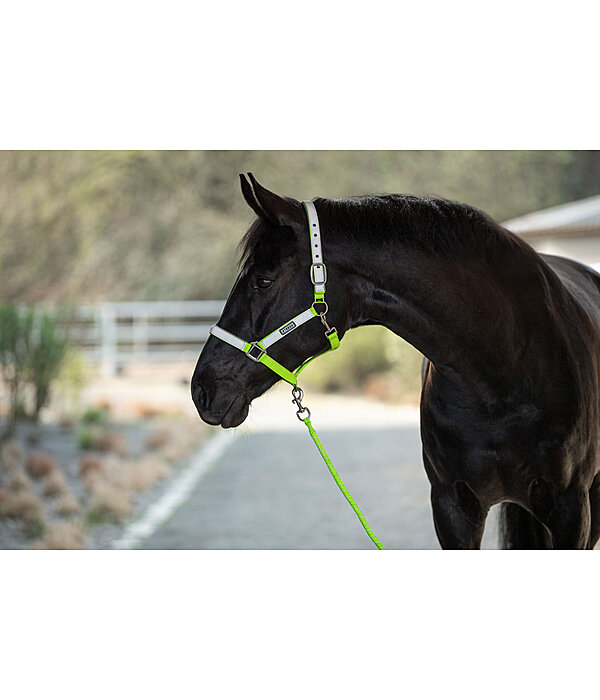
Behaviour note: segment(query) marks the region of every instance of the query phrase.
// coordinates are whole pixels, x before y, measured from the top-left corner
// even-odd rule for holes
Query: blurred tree
[[[598,194],[600,178],[600,152],[572,151],[97,151],[84,152],[0,151],[0,298],[25,301],[62,300],[217,298],[225,296],[235,275],[235,247],[254,216],[239,194],[238,172],[252,171],[267,186],[296,198],[331,197],[390,192],[439,195],[468,202],[501,220],[578,198]]]
[[[26,360],[24,376],[33,388],[33,404],[31,408],[31,416],[36,423],[39,421],[41,409],[49,402],[51,388],[59,376],[67,354],[68,346],[66,337],[59,327],[61,319],[59,313],[29,310],[30,314],[34,316],[33,331],[29,345],[29,350]]]
[[[64,333],[58,328],[63,315],[55,311],[51,312],[29,306],[20,306],[10,301],[0,305],[0,371],[4,385],[8,392],[8,413],[6,423],[0,435],[0,442],[13,435],[18,415],[29,416],[37,422],[41,411],[49,399],[51,387],[58,376],[66,356],[68,346]],[[32,398],[30,410],[27,409],[23,394],[24,385],[30,385]]]

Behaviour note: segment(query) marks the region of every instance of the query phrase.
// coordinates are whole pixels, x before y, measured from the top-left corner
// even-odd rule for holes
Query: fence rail
[[[209,335],[209,329],[220,317],[225,301],[177,301],[169,302],[160,301],[156,302],[121,302],[81,305],[70,325],[70,339],[83,349],[91,361],[100,364],[104,375],[113,375],[122,367],[135,363],[188,361],[196,358]]]

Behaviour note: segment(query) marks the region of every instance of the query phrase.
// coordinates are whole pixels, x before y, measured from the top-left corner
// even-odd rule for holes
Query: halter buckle
[[[320,284],[324,284],[327,280],[327,270],[325,264],[321,263],[312,263],[310,270],[310,275],[313,285]]]
[[[265,354],[265,350],[260,347],[257,342],[252,342],[249,350],[245,353],[249,358],[255,362],[259,362],[261,357]],[[253,356],[252,351],[256,351],[258,354]]]

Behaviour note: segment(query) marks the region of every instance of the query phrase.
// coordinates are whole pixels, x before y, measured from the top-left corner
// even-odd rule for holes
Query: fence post
[[[141,310],[133,319],[133,348],[135,359],[146,361],[148,360],[149,345],[148,332],[148,322],[149,316],[147,310]]]
[[[116,316],[114,307],[110,304],[101,304],[100,310],[101,332],[101,367],[102,375],[106,377],[115,376],[117,369],[117,349],[116,326]]]

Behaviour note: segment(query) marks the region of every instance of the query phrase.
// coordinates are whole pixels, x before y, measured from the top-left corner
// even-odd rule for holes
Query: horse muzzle
[[[207,385],[194,381],[192,385],[192,398],[202,420],[210,425],[220,425],[224,428],[236,427],[242,424],[248,415],[249,407],[249,402],[246,396],[240,393],[212,392]]]

